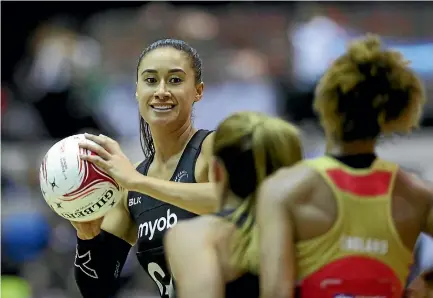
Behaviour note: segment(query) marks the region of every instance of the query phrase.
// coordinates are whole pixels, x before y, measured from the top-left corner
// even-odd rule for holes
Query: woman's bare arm
[[[295,246],[294,239],[293,224],[286,200],[290,192],[291,187],[283,184],[291,181],[285,178],[290,176],[289,170],[281,170],[264,182],[260,189],[258,200],[257,215],[257,219],[260,237],[260,298],[289,298],[293,297],[296,273],[295,270]]]

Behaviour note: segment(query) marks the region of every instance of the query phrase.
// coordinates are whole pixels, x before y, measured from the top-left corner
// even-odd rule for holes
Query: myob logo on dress
[[[171,213],[169,208],[166,215],[167,216],[159,218],[153,221],[144,222],[138,226],[138,237],[140,238],[144,237],[148,237],[149,240],[152,240],[154,236],[156,230],[161,232],[172,227],[176,225],[177,221],[177,216],[175,213]]]

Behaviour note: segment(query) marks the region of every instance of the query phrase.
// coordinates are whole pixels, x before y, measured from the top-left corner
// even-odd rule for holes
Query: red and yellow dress
[[[318,237],[297,243],[297,276],[299,283],[300,298],[401,298],[412,260],[412,252],[407,249],[400,238],[392,219],[391,207],[393,187],[398,168],[395,164],[378,159],[367,169],[353,169],[331,157],[325,156],[316,159],[304,161],[306,165],[312,168],[320,174],[333,191],[339,212],[332,228],[326,233]]]

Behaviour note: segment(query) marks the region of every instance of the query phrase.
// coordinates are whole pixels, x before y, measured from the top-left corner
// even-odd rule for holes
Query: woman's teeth
[[[175,105],[161,105],[155,106],[151,105],[151,106],[154,110],[163,111],[171,110],[174,106]]]

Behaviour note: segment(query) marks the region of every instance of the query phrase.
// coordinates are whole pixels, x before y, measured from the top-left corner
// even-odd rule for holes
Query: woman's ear
[[[202,82],[196,86],[196,95],[194,101],[194,103],[200,101],[202,99],[204,88],[204,83]]]

